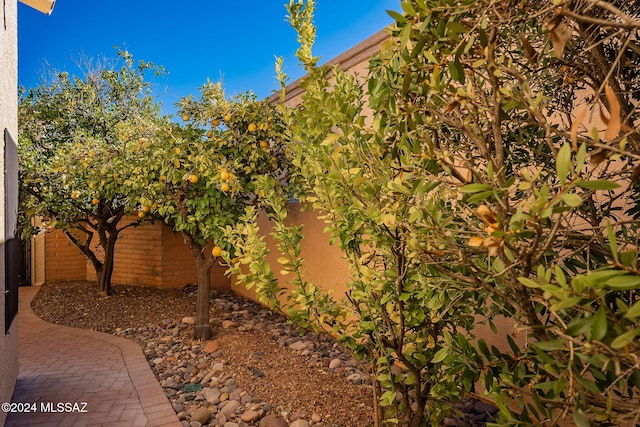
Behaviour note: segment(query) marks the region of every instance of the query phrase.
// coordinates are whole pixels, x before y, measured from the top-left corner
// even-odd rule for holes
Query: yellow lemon
[[[225,169],[223,169],[220,174],[220,179],[223,181],[229,180],[230,176],[229,172]]]
[[[194,174],[191,174],[188,179],[189,179],[190,182],[195,184],[196,183],[198,182],[198,176]]]
[[[222,183],[220,188],[221,188],[222,191],[225,192],[229,191],[230,187],[227,183]]]
[[[257,128],[255,124],[254,123],[250,123],[248,126],[248,131],[252,133],[255,132]]]
[[[223,250],[220,246],[215,246],[212,250],[212,256],[217,257],[218,257],[222,254]]]

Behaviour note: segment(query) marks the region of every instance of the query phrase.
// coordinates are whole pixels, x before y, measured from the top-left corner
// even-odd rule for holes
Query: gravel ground
[[[232,293],[212,292],[210,317],[214,335],[210,341],[193,340],[196,293],[194,286],[183,289],[159,289],[144,287],[117,285],[113,296],[105,298],[97,297],[95,282],[57,282],[43,285],[32,301],[33,311],[46,321],[74,327],[106,332],[134,340],[139,344],[168,399],[185,427],[217,426],[226,427],[372,427],[373,404],[370,378],[358,365],[355,359],[329,336],[311,332],[302,334],[283,317],[249,300]],[[482,401],[465,398],[441,425],[452,427],[484,427],[498,411],[495,407]]]
[[[240,427],[266,424],[267,420],[293,427],[320,426],[372,426],[372,402],[370,380],[358,367],[354,359],[329,337],[313,333],[301,335],[282,317],[250,301],[231,293],[212,293],[211,320],[215,334],[211,341],[192,340],[195,311],[195,293],[177,289],[164,290],[152,288],[120,285],[114,286],[114,296],[99,299],[95,291],[95,284],[88,282],[45,283],[34,299],[31,306],[37,315],[49,322],[124,336],[138,342],[183,424],[191,427],[236,425]]]

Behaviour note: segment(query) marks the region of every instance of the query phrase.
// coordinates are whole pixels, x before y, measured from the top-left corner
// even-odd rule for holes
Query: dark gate
[[[22,268],[22,249],[18,233],[17,217],[18,207],[18,158],[17,145],[6,128],[4,134],[5,186],[4,190],[5,196],[5,242],[4,246],[5,276],[5,333],[8,332],[18,310],[18,287],[20,283],[20,272]]]

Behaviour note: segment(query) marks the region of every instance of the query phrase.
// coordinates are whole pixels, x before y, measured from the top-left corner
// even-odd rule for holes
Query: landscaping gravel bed
[[[46,321],[115,334],[138,342],[179,418],[185,427],[213,426],[230,427],[305,427],[314,426],[337,427],[359,427],[372,425],[373,406],[370,379],[354,358],[329,336],[312,332],[302,334],[282,316],[236,294],[212,292],[211,317],[214,335],[210,341],[193,340],[195,297],[194,288],[164,290],[131,286],[115,286],[115,295],[108,298],[98,298],[93,284],[86,282],[44,284],[32,302],[33,311]],[[479,401],[468,399],[458,406],[457,413],[445,420],[444,425],[466,427],[483,426],[496,409]]]

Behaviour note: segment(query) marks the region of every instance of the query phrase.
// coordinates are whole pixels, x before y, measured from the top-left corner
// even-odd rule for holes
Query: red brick
[[[181,235],[173,232],[169,227],[162,223],[158,223],[128,228],[121,232],[116,246],[115,259],[115,266],[111,282],[118,284],[125,284],[163,288],[174,288],[197,282],[197,272],[194,260]],[[96,280],[95,270],[89,261],[57,230],[46,235],[46,281],[79,280]],[[224,275],[224,269],[216,265],[211,271],[212,289],[225,290],[230,289],[230,279]],[[134,216],[124,220],[133,221]],[[100,248],[95,249],[100,254]]]

